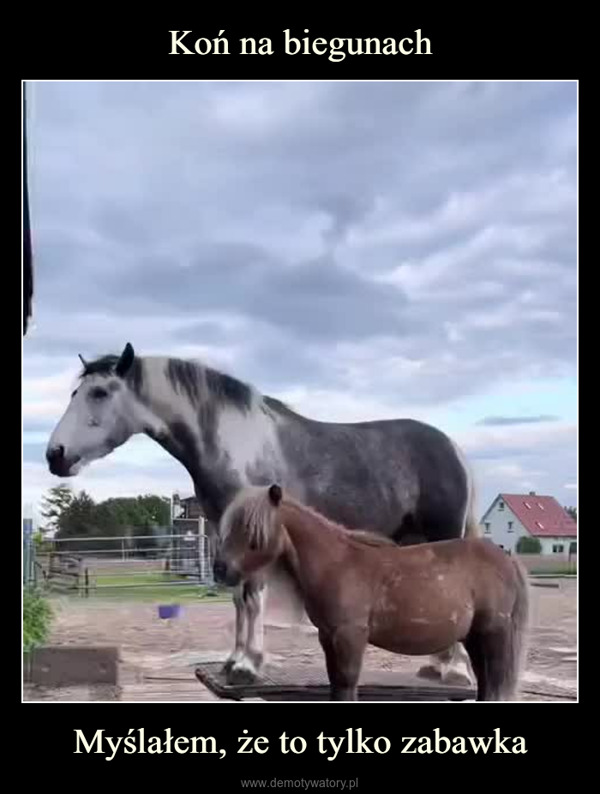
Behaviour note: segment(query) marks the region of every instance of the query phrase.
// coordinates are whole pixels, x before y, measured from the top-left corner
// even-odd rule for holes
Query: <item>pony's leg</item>
[[[471,686],[473,682],[473,676],[469,666],[469,656],[461,643],[456,643],[444,651],[430,657],[430,664],[420,668],[417,674],[423,678],[442,680],[448,684],[460,686]]]
[[[353,628],[338,629],[331,632],[319,631],[319,639],[325,655],[327,671],[330,684],[330,700],[337,701],[358,701],[358,683],[367,642],[368,633],[366,629]]]
[[[265,586],[262,582],[252,581],[246,581],[241,589],[241,600],[244,623],[247,627],[247,635],[239,634],[242,645],[238,647],[236,638],[236,647],[228,671],[228,682],[233,683],[250,683],[255,680],[263,661],[264,627],[263,619]]]
[[[477,685],[477,701],[483,701],[488,700],[488,683],[486,665],[486,657],[481,635],[473,631],[466,637],[465,644],[471,662],[476,679]]]
[[[225,673],[229,673],[235,664],[239,662],[244,656],[244,651],[246,643],[246,637],[247,609],[244,600],[244,582],[235,588],[233,595],[236,621],[235,626],[235,641],[234,648],[221,670]]]

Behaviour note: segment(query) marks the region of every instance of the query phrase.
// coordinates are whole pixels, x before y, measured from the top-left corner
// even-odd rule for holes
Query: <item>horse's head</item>
[[[214,578],[217,582],[231,586],[235,586],[243,580],[251,578],[265,570],[278,559],[283,549],[284,535],[278,513],[278,508],[282,498],[282,490],[278,484],[267,487],[251,487],[240,492],[231,502],[224,513],[219,526],[219,544],[213,567]]]
[[[120,356],[106,356],[89,364],[80,357],[84,365],[78,386],[73,392],[68,407],[51,435],[46,453],[50,473],[61,477],[75,476],[87,463],[105,456],[124,443],[134,433],[139,431],[136,410],[138,403],[126,377],[132,372],[135,356],[133,347],[128,343]]]

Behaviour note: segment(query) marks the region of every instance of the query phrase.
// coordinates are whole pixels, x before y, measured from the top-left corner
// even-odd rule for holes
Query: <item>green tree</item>
[[[167,526],[170,522],[170,499],[153,495],[147,495],[131,498],[110,498],[98,506],[110,511],[113,523],[123,528],[147,529],[153,526]]]
[[[525,535],[519,538],[516,545],[516,552],[520,554],[540,554],[542,550],[541,542],[538,538]]]
[[[58,521],[58,527],[57,538],[61,538],[93,535],[97,527],[97,522],[95,514],[95,510],[96,506],[93,499],[85,491],[81,491],[77,496],[73,496],[72,501],[62,513]]]
[[[169,498],[152,495],[145,495],[137,498],[138,503],[146,512],[148,516],[148,525],[163,526],[169,525],[171,520],[171,506]]]
[[[52,488],[44,499],[42,514],[46,522],[46,530],[52,529],[57,531],[57,538],[81,535],[102,535],[107,537],[125,534],[126,528],[147,529],[156,526],[166,526],[170,524],[170,500],[165,497],[149,494],[136,497],[113,497],[97,503],[83,490],[76,496],[67,485],[61,484]]]
[[[577,523],[577,507],[565,507],[565,510],[568,515]]]
[[[170,499],[153,495],[146,495],[137,497],[125,498],[125,497],[109,499],[98,505],[98,513],[104,513],[107,517],[100,534],[129,536],[136,535],[152,535],[155,527],[167,527],[170,522]],[[158,541],[150,538],[136,540],[136,549],[151,549],[157,547]]]
[[[45,525],[42,531],[46,533],[53,530],[56,531],[60,528],[60,520],[65,511],[69,508],[73,501],[74,495],[70,487],[65,484],[60,484],[51,488],[46,496],[43,498],[41,514],[45,521]]]
[[[167,526],[170,522],[170,502],[168,498],[152,495],[110,498],[99,503],[96,502],[84,491],[73,497],[67,507],[63,509],[57,521],[58,530],[56,535],[58,539],[81,537],[93,537],[106,538],[106,541],[93,541],[94,548],[113,548],[116,542],[120,548],[121,541],[111,541],[110,538],[139,534],[152,534],[152,528],[159,526]],[[74,543],[67,544],[70,551],[90,549],[90,542]],[[138,541],[138,547],[154,547],[155,540]]]

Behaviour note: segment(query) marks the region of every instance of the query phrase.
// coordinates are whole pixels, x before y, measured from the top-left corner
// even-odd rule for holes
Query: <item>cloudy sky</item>
[[[46,82],[30,85],[30,183],[35,262],[34,322],[23,344],[23,502],[37,511],[41,494],[59,482],[46,471],[44,451],[48,435],[64,409],[79,368],[78,358],[119,351],[130,340],[139,354],[166,354],[197,358],[248,381],[313,418],[336,421],[408,416],[435,423],[461,443],[475,471],[480,515],[498,491],[551,493],[564,505],[576,504],[577,320],[577,87],[575,83],[228,82],[101,83]],[[114,495],[192,493],[188,473],[154,443],[138,436],[69,483],[99,499]]]

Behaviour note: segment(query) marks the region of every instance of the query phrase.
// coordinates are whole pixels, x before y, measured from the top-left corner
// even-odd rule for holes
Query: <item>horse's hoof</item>
[[[470,678],[465,674],[455,671],[450,671],[444,676],[443,680],[444,684],[451,686],[471,688],[472,682]]]
[[[234,660],[232,659],[228,659],[223,665],[221,669],[221,673],[224,674],[228,674],[231,670],[232,669],[234,664]]]
[[[233,667],[227,672],[227,683],[231,685],[248,684],[254,683],[258,678],[255,673],[247,668]]]
[[[441,673],[437,668],[432,665],[427,665],[420,668],[417,674],[419,678],[424,678],[430,680],[441,680]]]

